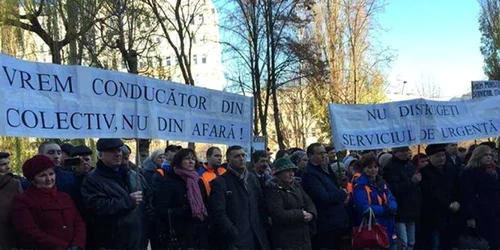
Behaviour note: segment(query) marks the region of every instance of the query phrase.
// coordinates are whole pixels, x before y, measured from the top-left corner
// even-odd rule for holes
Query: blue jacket
[[[69,195],[73,198],[77,195],[77,190],[75,178],[74,173],[71,171],[66,170],[59,166],[55,168],[56,178],[56,186],[58,191],[63,192]]]
[[[308,163],[302,177],[301,184],[303,188],[310,197],[315,205],[318,213],[317,224],[317,228],[318,232],[331,231],[337,229],[349,228],[349,219],[345,203],[344,202],[347,196],[347,192],[339,188],[335,174],[332,169],[328,168],[329,173],[328,173],[318,166]]]
[[[383,182],[384,189],[382,190],[375,185],[369,182],[368,177],[363,174],[358,180],[353,192],[355,208],[359,218],[362,218],[369,207],[371,207],[379,224],[385,228],[390,242],[394,243],[397,242],[395,222],[395,213],[397,210],[397,204],[394,197],[385,183],[385,181],[379,177],[378,181]],[[371,190],[370,195],[371,201],[371,205],[369,204],[368,193],[366,189],[367,184]],[[379,198],[383,201],[381,205],[379,202]]]

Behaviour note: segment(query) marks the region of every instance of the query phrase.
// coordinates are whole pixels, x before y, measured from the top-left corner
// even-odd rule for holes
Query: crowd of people
[[[279,151],[272,163],[270,153],[266,151],[254,151],[248,163],[244,148],[232,145],[226,150],[224,164],[222,151],[216,147],[208,148],[205,163],[201,162],[193,149],[170,145],[163,150],[154,150],[139,168],[128,160],[132,150],[119,139],[99,139],[96,145],[97,153],[82,145],[58,144],[50,141],[39,144],[38,153],[22,164],[23,177],[12,174],[8,153],[0,152],[0,249],[147,249],[149,245],[153,249],[352,249],[352,229],[372,212],[387,234],[388,249],[449,249],[460,247],[460,238],[467,232],[473,231],[485,239],[491,249],[500,249],[500,186],[499,151],[494,142],[471,146],[467,151],[455,143],[427,145],[424,153],[413,154],[409,147],[398,147],[388,150],[373,150],[341,152],[319,143],[310,144],[306,150],[295,148]],[[97,165],[92,166],[91,156],[98,153]]]

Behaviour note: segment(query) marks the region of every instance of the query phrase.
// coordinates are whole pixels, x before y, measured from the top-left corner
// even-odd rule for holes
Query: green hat
[[[281,158],[277,160],[276,160],[274,164],[275,166],[275,174],[277,174],[282,171],[290,169],[298,170],[298,167],[294,165],[290,159],[286,158]]]

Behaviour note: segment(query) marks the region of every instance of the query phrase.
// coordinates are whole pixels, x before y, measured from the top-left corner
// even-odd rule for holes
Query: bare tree
[[[95,23],[106,18],[100,16],[99,13],[101,6],[101,1],[93,0],[78,0],[56,1],[49,1],[41,0],[39,1],[23,1],[21,6],[19,1],[11,1],[10,4],[14,4],[16,8],[2,8],[0,15],[3,25],[7,25],[17,27],[29,32],[32,32],[38,35],[50,49],[50,53],[52,57],[52,63],[61,64],[63,60],[61,51],[63,47],[77,40],[94,26]]]
[[[441,91],[440,87],[436,84],[434,79],[430,76],[429,75],[426,79],[423,73],[420,77],[420,78],[415,87],[418,94],[420,96],[424,98],[437,98],[441,97]]]

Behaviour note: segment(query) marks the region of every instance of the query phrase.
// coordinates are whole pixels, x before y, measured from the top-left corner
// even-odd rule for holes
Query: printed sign
[[[154,138],[181,141],[187,141],[226,144],[250,145],[252,128],[252,98],[240,95],[201,88],[129,74],[80,66],[66,66],[51,64],[30,62],[16,59],[0,54],[0,119],[3,123],[0,127],[0,135],[53,138]]]
[[[423,99],[368,105],[351,105],[329,104],[330,117],[335,146],[337,150],[349,149],[354,150],[377,149],[399,146],[408,146],[421,144],[444,143],[491,137],[500,135],[500,96],[494,96],[490,98],[456,101],[432,101]]]

